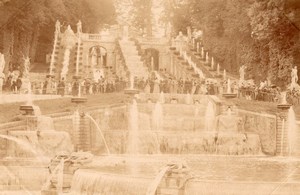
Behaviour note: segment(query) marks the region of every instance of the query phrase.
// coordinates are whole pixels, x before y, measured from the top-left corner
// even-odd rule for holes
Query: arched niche
[[[105,68],[107,65],[107,49],[104,47],[100,46],[96,45],[98,46],[94,46],[89,49],[89,60],[88,58],[89,65],[92,69],[96,68],[97,69]]]
[[[152,48],[148,48],[146,49],[145,50],[145,59],[147,67],[152,71],[159,71],[159,51],[156,49]]]

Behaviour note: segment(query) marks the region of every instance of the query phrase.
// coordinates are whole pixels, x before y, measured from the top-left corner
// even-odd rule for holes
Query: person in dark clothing
[[[57,88],[58,92],[58,95],[64,96],[65,92],[65,83],[63,78],[58,84]]]
[[[17,93],[19,93],[22,85],[22,82],[21,77],[18,77],[18,79],[16,81]]]
[[[80,84],[78,80],[74,81],[74,82],[72,86],[72,94],[73,96],[77,96],[79,93],[79,86]]]
[[[48,85],[48,80],[46,80],[43,85],[43,89],[42,94],[46,94],[46,90]]]

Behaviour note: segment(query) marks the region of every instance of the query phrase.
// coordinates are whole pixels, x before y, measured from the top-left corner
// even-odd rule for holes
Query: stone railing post
[[[287,155],[289,151],[288,142],[288,130],[287,123],[289,108],[292,106],[288,104],[280,104],[277,106],[276,123],[276,155]]]

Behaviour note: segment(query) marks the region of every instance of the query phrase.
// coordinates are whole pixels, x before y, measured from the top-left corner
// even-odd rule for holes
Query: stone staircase
[[[79,70],[78,71],[79,75],[83,76],[89,73],[88,71],[84,72],[84,68],[86,70],[88,70],[88,67],[84,67],[83,69],[83,43],[81,42],[78,51],[78,41],[75,46],[75,50],[74,55],[71,54],[73,60],[69,60],[73,62],[71,63],[69,65],[69,69],[68,76],[75,75],[76,71],[77,55],[78,55]],[[72,79],[71,77],[70,79]]]
[[[129,71],[134,77],[143,78],[148,78],[148,70],[144,65],[140,55],[139,54],[136,46],[134,41],[128,40],[120,40],[119,42],[121,50],[125,59],[126,66],[127,66]]]
[[[56,45],[54,45],[53,50],[54,57],[53,72],[54,74],[58,69],[57,65],[58,67],[59,65],[58,63],[61,59],[60,60],[61,56],[60,58],[61,43],[61,38],[58,37],[58,39],[56,43]]]

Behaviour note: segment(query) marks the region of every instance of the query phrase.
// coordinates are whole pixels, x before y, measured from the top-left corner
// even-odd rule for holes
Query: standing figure
[[[55,29],[55,33],[61,33],[60,29],[61,25],[59,21],[60,20],[57,20],[55,25],[56,31]]]
[[[91,53],[91,59],[92,67],[93,67],[97,66],[98,62],[98,53],[96,47],[93,47]]]
[[[77,33],[82,33],[82,24],[80,20],[79,21],[77,24]]]
[[[297,67],[296,65],[294,68],[292,68],[291,76],[292,80],[292,85],[291,83],[292,87],[296,85],[298,80]]]
[[[157,77],[154,81],[154,84],[153,93],[160,93],[160,81]]]
[[[4,54],[1,54],[0,52],[0,94],[2,94],[2,91],[4,82],[5,76],[3,72],[4,71],[5,63]]]

